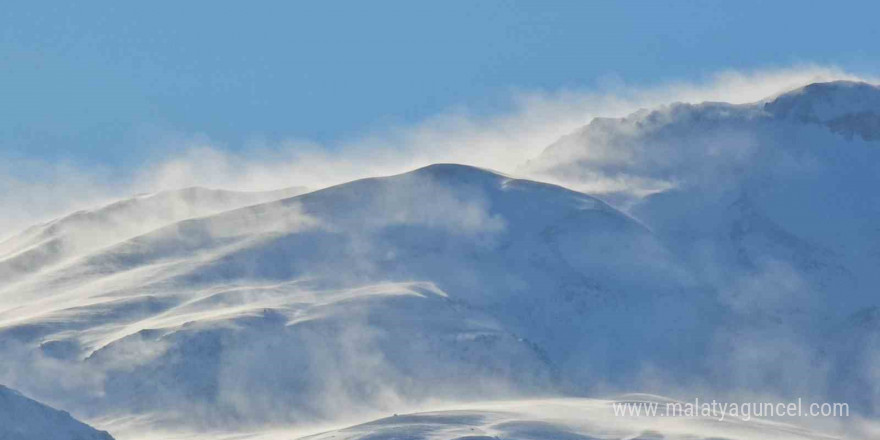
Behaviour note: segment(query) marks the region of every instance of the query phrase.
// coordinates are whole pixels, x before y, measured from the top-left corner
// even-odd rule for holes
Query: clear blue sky
[[[823,7],[800,1],[689,1],[683,2],[541,1],[503,2],[499,1],[253,2],[59,2],[5,2],[0,11],[0,158],[34,158],[124,169],[154,154],[137,139],[150,130],[205,134],[233,149],[253,137],[310,139],[327,144],[388,125],[413,122],[454,106],[466,106],[477,112],[501,111],[512,89],[588,88],[609,75],[637,85],[692,78],[725,69],[751,69],[811,62],[874,74],[880,71],[880,4],[827,2]]]

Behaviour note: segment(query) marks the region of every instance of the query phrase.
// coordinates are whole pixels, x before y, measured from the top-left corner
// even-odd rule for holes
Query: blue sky
[[[0,157],[70,162],[82,166],[126,170],[165,152],[161,143],[146,141],[163,133],[203,133],[225,149],[236,150],[254,139],[306,139],[329,146],[389,126],[412,124],[451,108],[464,107],[474,114],[503,113],[515,91],[588,89],[623,83],[644,86],[670,81],[685,81],[726,69],[744,70],[813,63],[873,74],[880,70],[878,18],[880,7],[876,2],[811,6],[803,2],[607,2],[603,1],[563,2],[406,2],[322,2],[13,2],[0,9],[0,97]]]

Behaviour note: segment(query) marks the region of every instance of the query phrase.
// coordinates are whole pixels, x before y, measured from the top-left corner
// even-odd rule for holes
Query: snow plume
[[[88,168],[9,159],[0,171],[1,238],[38,221],[133,194],[194,186],[242,190],[262,190],[298,186],[319,188],[363,177],[393,174],[437,162],[463,163],[506,172],[515,172],[520,165],[536,156],[548,145],[598,116],[618,118],[638,109],[676,102],[724,101],[734,103],[752,102],[811,82],[838,79],[867,79],[832,67],[805,65],[747,72],[724,71],[690,82],[669,82],[651,86],[633,86],[618,82],[580,89],[545,91],[513,91],[507,110],[496,114],[478,115],[464,108],[452,109],[411,126],[381,127],[355,138],[324,145],[297,138],[252,141],[243,146],[230,146],[211,138],[210,133],[193,135],[175,133],[152,135],[138,145],[157,145],[159,151],[173,151],[123,176],[117,171],[97,172],[92,165]]]
[[[109,179],[110,174],[99,167],[84,170],[71,164],[59,163],[49,163],[37,160],[11,159],[4,160],[0,156],[0,225],[0,240],[38,222],[69,213],[75,210],[107,203],[112,200],[128,196],[133,189],[124,184],[121,188],[114,188]]]
[[[455,109],[429,118],[413,126],[381,128],[357,138],[332,145],[319,145],[297,139],[254,142],[244,153],[229,153],[204,136],[171,139],[185,153],[156,165],[144,178],[149,186],[170,187],[197,185],[243,189],[260,189],[299,185],[316,188],[364,177],[399,173],[433,163],[462,163],[510,173],[540,153],[546,146],[596,117],[620,117],[639,109],[677,102],[723,101],[733,103],[754,102],[812,82],[845,79],[858,80],[859,76],[830,67],[799,66],[788,68],[750,72],[724,71],[692,83],[678,82],[648,87],[620,85],[582,90],[514,91],[508,111],[490,115],[476,115],[466,109]]]

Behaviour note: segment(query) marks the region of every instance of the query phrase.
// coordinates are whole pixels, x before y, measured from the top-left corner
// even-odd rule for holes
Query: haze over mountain
[[[880,252],[880,115],[880,88],[862,83],[819,83],[753,104],[677,104],[616,119],[598,119],[554,144],[521,168],[521,174],[564,184],[559,186],[464,165],[437,164],[395,176],[364,179],[312,192],[240,193],[193,189],[139,197],[34,227],[0,245],[0,382],[105,425],[133,419],[141,429],[244,429],[335,420],[442,403],[639,391],[843,400],[861,417],[876,418],[880,412],[880,322],[877,318]],[[536,439],[552,435],[515,423],[507,434]],[[484,418],[482,406],[450,422]],[[570,438],[602,432],[584,429],[567,432]]]

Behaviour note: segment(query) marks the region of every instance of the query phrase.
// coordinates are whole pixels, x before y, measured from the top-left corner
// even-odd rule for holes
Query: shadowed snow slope
[[[7,440],[114,440],[108,433],[96,430],[72,418],[68,413],[56,410],[26,397],[15,391],[0,385],[0,439]]]

